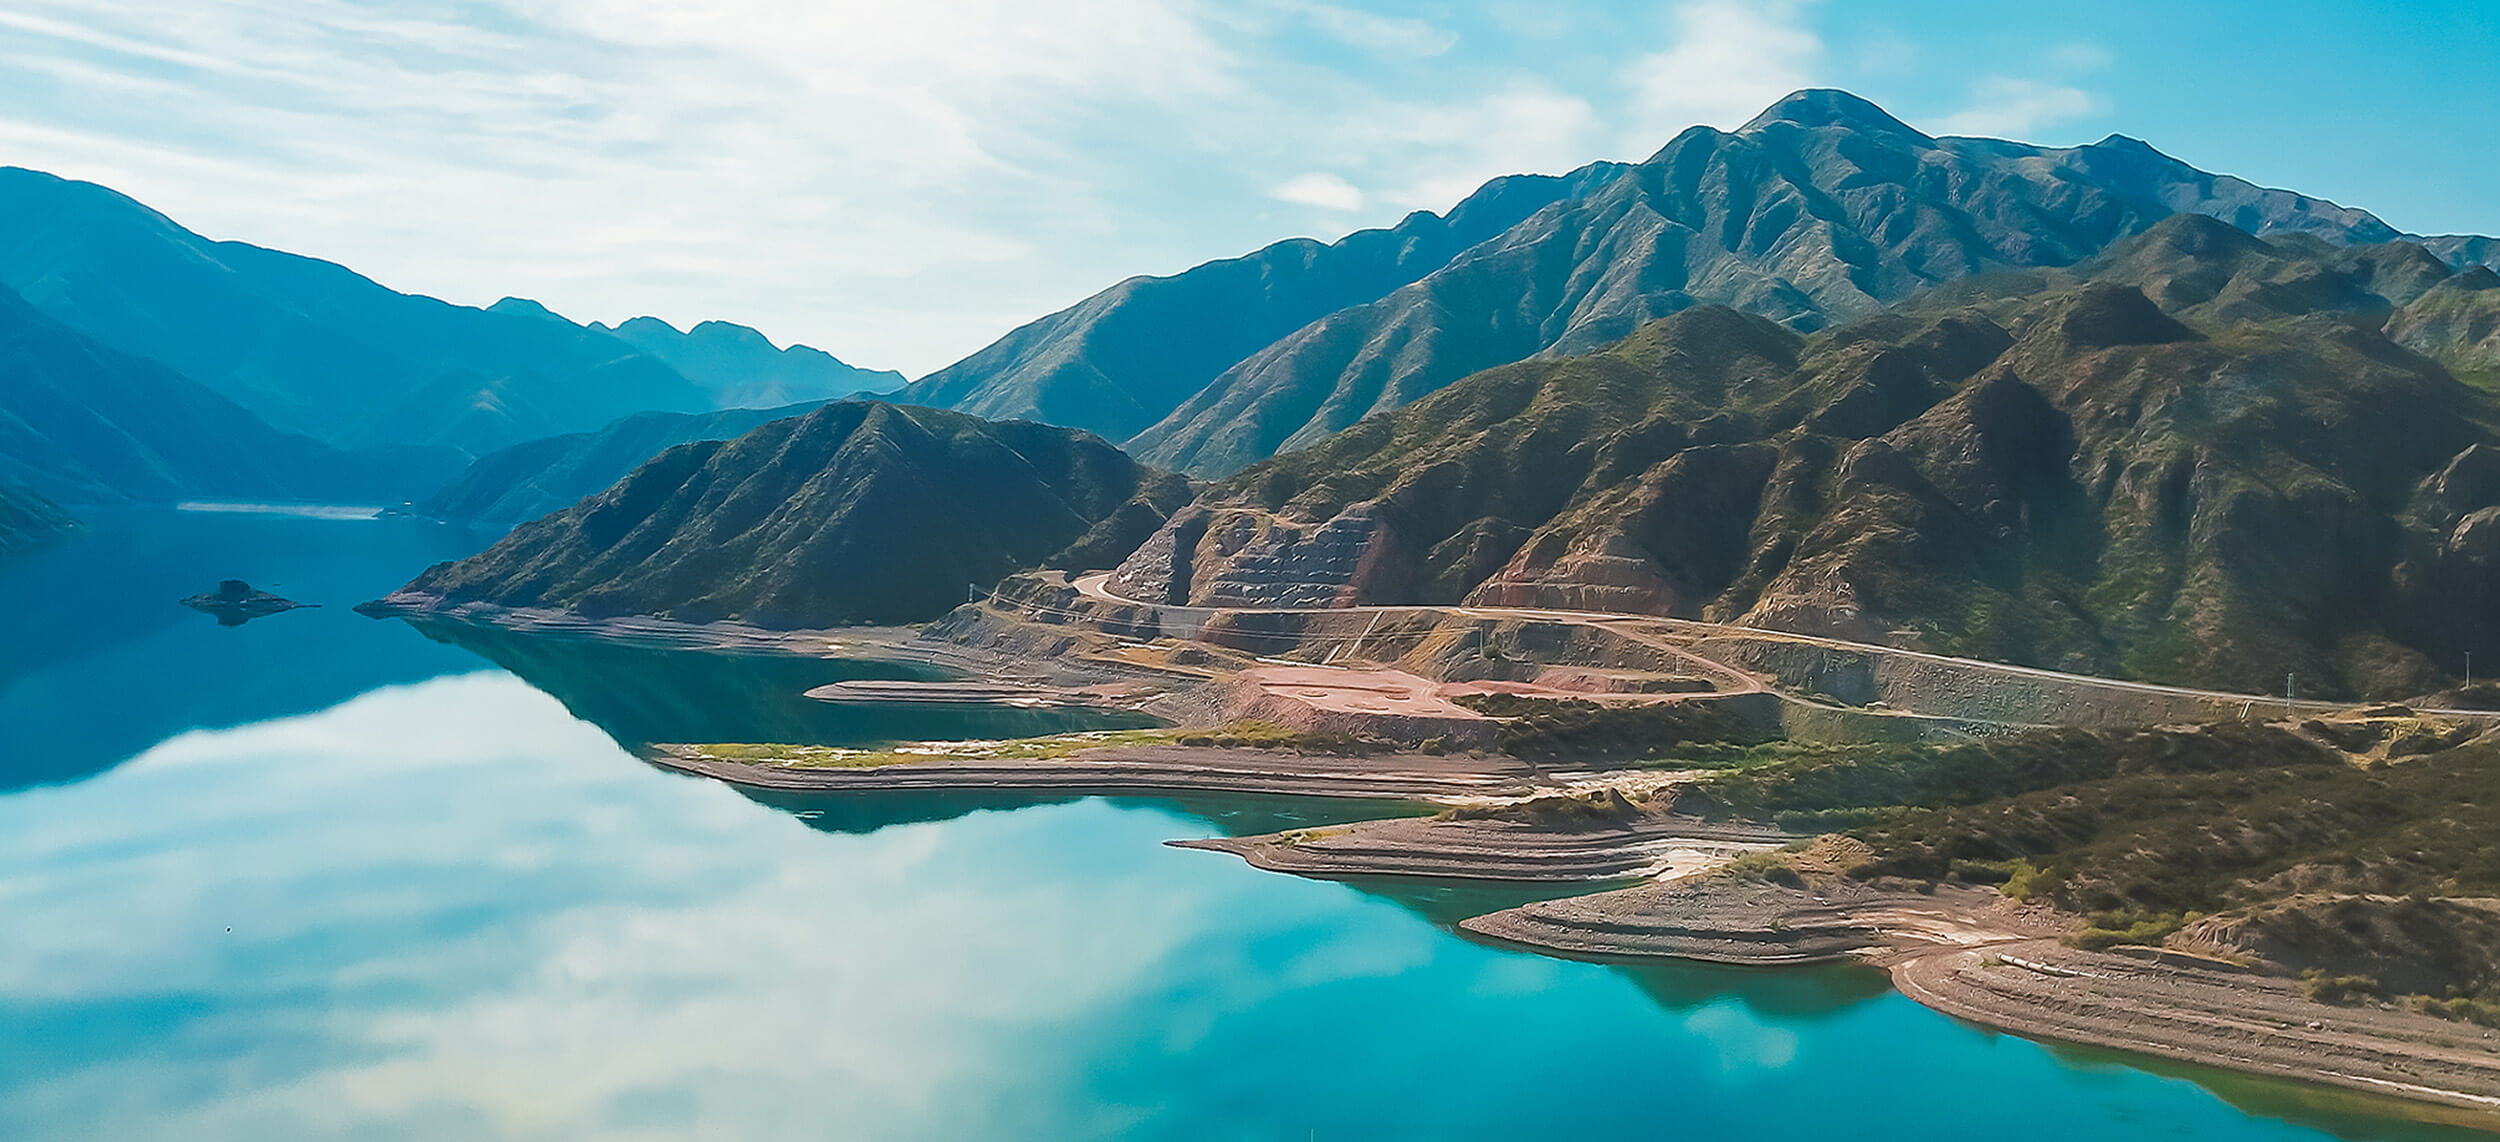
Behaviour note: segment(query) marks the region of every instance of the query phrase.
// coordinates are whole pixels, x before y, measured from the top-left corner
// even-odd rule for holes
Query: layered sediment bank
[[[1569,776],[1503,756],[1373,755],[1358,759],[1309,755],[1290,750],[1177,746],[1106,747],[1041,759],[946,758],[864,766],[810,766],[794,751],[791,764],[776,764],[774,758],[723,758],[695,746],[658,746],[650,760],[665,767],[753,787],[798,791],[984,788],[1104,791],[1208,791],[1373,799],[1448,800],[1519,797],[1568,788]]]
[[[2076,920],[2045,909],[2020,907],[1985,889],[1902,891],[1829,876],[1807,876],[1792,884],[1717,875],[1526,905],[1463,921],[1462,929],[1497,941],[1573,957],[1601,959],[1669,957],[1761,966],[1859,958],[1886,967],[1903,994],[1946,1015],[2029,1038],[2076,1043],[2434,1103],[2473,1112],[2480,1128],[2500,1128],[2500,1037],[2482,1027],[2389,1007],[2332,1005],[2308,998],[2297,981],[2158,949],[2079,950],[2060,939]]]
[[[1677,876],[1716,867],[1743,853],[1773,848],[1790,839],[1779,831],[1654,812],[1609,813],[1584,798],[1556,795],[1482,812],[1459,811],[1432,818],[1384,820],[1250,837],[1174,840],[1174,846],[1233,853],[1257,868],[1325,879],[1367,876],[1437,877],[1549,883],[1600,882],[1640,877]],[[1582,808],[1537,808],[1548,801]]]

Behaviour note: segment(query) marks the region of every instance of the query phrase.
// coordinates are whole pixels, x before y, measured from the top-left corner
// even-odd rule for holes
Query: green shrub
[[[2382,988],[2376,979],[2362,975],[2331,975],[2321,969],[2311,968],[2302,973],[2303,992],[2311,999],[2329,1004],[2348,1005],[2375,1000],[2382,995]]]

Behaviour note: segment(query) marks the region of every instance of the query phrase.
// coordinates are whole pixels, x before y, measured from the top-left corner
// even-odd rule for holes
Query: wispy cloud
[[[205,233],[330,257],[397,287],[476,304],[519,293],[583,320],[734,318],[870,365],[927,371],[1021,323],[1134,273],[1170,273],[1293,233],[1390,223],[1405,209],[1446,209],[1489,177],[1644,156],[1692,123],[1733,127],[1791,89],[1831,80],[1815,0],[1687,0],[1657,11],[1579,0],[1395,7],[1366,0],[939,0],[905,5],[869,0],[414,0],[17,0],[0,13],[0,160],[111,184]],[[2057,50],[2037,79],[1983,81],[1946,129],[2017,133],[2091,112],[2093,96],[2064,84],[2093,60],[2080,42]]]
[[[1295,4],[1291,7],[1322,33],[1350,46],[1389,55],[1432,57],[1446,53],[1460,41],[1457,32],[1420,19],[1382,16],[1334,4],[1312,2]]]
[[[1692,0],[1673,10],[1673,38],[1666,48],[1635,57],[1621,72],[1630,91],[1633,120],[1640,138],[1653,147],[1682,128],[1697,123],[1732,129],[1784,94],[1812,85],[1825,53],[1822,39],[1803,22],[1811,0]]]
[[[2032,79],[1988,75],[1973,85],[1968,105],[1932,124],[1939,134],[2025,138],[2045,128],[2094,115],[2102,110],[2101,98],[2083,89]]]
[[[1272,196],[1283,201],[1338,211],[1360,210],[1365,197],[1361,190],[1337,175],[1323,172],[1314,172],[1297,176],[1275,187],[1271,192]]]

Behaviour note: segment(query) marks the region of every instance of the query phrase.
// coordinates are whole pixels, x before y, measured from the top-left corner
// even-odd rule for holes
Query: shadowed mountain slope
[[[1184,481],[1143,467],[1091,434],[1021,421],[987,422],[957,413],[872,402],[839,402],[802,417],[774,421],[730,441],[701,441],[670,448],[607,490],[553,515],[523,525],[481,555],[429,569],[402,592],[420,603],[473,600],[509,606],[569,608],[590,615],[655,614],[697,621],[730,620],[790,628],[929,619],[1016,570],[1062,557],[1091,562],[1133,547],[1189,495]]]
[[[2200,215],[2178,215],[2070,270],[2027,270],[1972,278],[1876,316],[1812,335],[1722,307],[1698,307],[1648,325],[1604,352],[1502,365],[1211,487],[1121,567],[1118,588],[1138,598],[1252,605],[1277,582],[1314,583],[1344,600],[1586,608],[1702,617],[2131,677],[2271,690],[2295,670],[2305,693],[2411,693],[2428,689],[2470,649],[2500,649],[2500,617],[2483,601],[2500,583],[2500,417],[2491,398],[2399,341],[2425,308],[2494,292],[2410,242],[2341,248],[2294,231],[2267,241]]]
[[[908,387],[896,399],[994,418],[1027,418],[1086,429],[1117,441],[1155,423],[1225,370],[1273,341],[1332,311],[1368,302],[1438,269],[1463,250],[1492,238],[1553,203],[1570,199],[1613,177],[1620,165],[1599,162],[1565,176],[1513,176],[1490,181],[1443,217],[1418,211],[1392,228],[1360,231],[1330,245],[1302,238],[1279,243],[1243,257],[1211,262],[1173,277],[1133,277],[1075,306],[1020,327],[987,348]]]
[[[152,361],[114,351],[42,314],[12,292],[0,287],[0,480],[19,482],[50,498],[75,503],[195,499],[396,501],[449,475],[450,467],[434,452],[346,453],[308,438],[279,432],[223,396]]]
[[[67,534],[76,528],[76,522],[68,513],[22,485],[0,482],[0,559]]]

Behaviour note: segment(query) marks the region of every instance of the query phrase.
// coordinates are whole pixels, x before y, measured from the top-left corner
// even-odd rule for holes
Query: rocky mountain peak
[[[1739,134],[1757,133],[1784,124],[1807,128],[1839,127],[1866,133],[1903,135],[1922,140],[1929,138],[1866,99],[1838,89],[1804,89],[1790,94],[1775,102],[1739,129]]]

